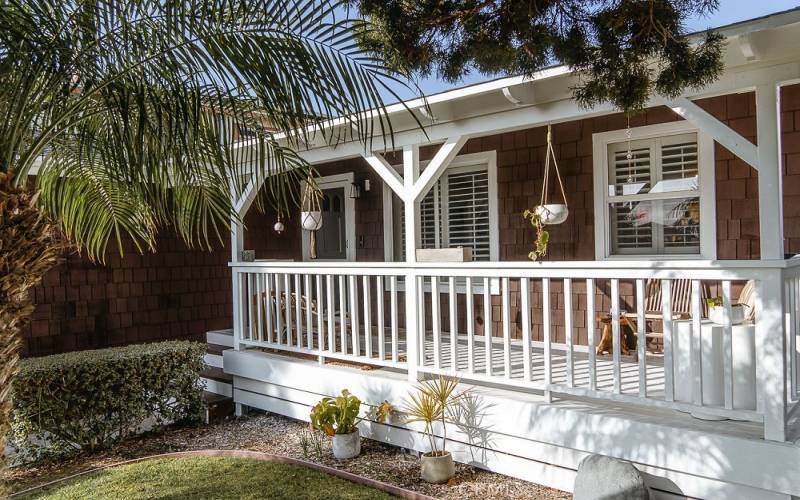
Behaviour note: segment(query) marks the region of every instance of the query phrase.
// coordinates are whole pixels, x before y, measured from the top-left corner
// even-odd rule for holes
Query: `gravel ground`
[[[375,441],[363,439],[361,456],[347,461],[338,461],[332,457],[329,439],[323,440],[322,458],[318,460],[313,449],[307,458],[303,453],[299,438],[307,431],[307,424],[272,414],[255,414],[249,417],[229,421],[211,426],[169,429],[162,433],[142,436],[125,442],[110,450],[100,453],[79,455],[68,460],[10,469],[3,476],[13,490],[17,491],[73,473],[138,457],[167,452],[202,449],[248,449],[310,460],[443,499],[571,499],[571,494],[457,463],[456,477],[447,485],[431,485],[420,481],[418,459],[413,455]]]

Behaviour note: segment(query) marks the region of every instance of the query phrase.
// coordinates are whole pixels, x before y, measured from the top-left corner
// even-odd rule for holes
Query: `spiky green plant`
[[[174,230],[191,246],[207,247],[226,238],[230,223],[237,218],[233,203],[253,185],[264,183],[256,205],[269,204],[281,213],[297,202],[301,181],[313,181],[313,170],[294,149],[314,140],[330,143],[353,138],[368,141],[375,135],[391,133],[380,90],[397,77],[377,58],[354,43],[354,30],[370,29],[364,20],[343,18],[337,0],[2,0],[0,11],[0,170],[14,187],[36,202],[25,208],[32,215],[11,228],[0,221],[3,243],[0,261],[13,261],[16,245],[47,257],[42,262],[53,266],[53,243],[32,225],[49,217],[75,247],[96,260],[103,260],[108,243],[130,239],[140,251],[153,251],[159,230]],[[11,346],[31,307],[9,309],[8,303],[0,303],[0,314],[13,316],[5,333]],[[13,281],[4,293],[17,298],[29,288]],[[342,127],[327,129],[322,125],[331,117],[343,116]],[[3,373],[14,372],[15,356],[3,356]],[[15,230],[26,242],[4,239]],[[27,192],[30,174],[36,174],[33,191]],[[15,196],[4,190],[0,204]],[[40,277],[49,267],[43,264],[34,273]],[[0,432],[7,423],[3,412]]]
[[[404,408],[409,422],[422,422],[424,426],[424,433],[429,441],[431,451],[429,452],[429,456],[440,456],[446,454],[447,424],[455,422],[454,416],[457,407],[468,392],[467,391],[457,392],[461,380],[453,377],[437,376],[439,377],[420,382],[409,396]],[[434,432],[433,425],[437,422],[441,424],[442,432],[441,449],[438,445]]]

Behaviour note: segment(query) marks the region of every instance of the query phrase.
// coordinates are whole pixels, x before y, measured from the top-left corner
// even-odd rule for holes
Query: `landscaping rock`
[[[573,500],[650,500],[649,491],[640,472],[629,462],[600,455],[591,455],[582,460],[579,466],[575,483]]]

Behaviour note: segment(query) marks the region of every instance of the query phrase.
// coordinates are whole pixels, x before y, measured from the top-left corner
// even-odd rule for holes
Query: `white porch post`
[[[776,441],[786,441],[787,382],[786,375],[786,355],[783,331],[784,331],[783,297],[784,287],[781,268],[764,269],[757,283],[756,303],[755,307],[758,314],[755,325],[756,365],[756,384],[758,409],[764,415],[764,439]]]
[[[767,440],[784,441],[786,437],[785,429],[787,404],[786,397],[786,354],[784,342],[784,290],[782,272],[777,270],[763,273],[758,283],[756,310],[760,312],[756,322],[757,371],[758,402],[764,416],[764,435]],[[756,93],[758,152],[758,165],[760,250],[761,260],[779,260],[784,259],[782,170],[780,158],[779,91],[775,82],[756,86]]]
[[[418,294],[423,292],[417,289],[417,281],[412,269],[416,262],[417,235],[416,218],[418,203],[414,195],[414,185],[419,173],[419,145],[409,145],[403,147],[403,166],[404,176],[403,181],[404,187],[403,191],[405,230],[405,255],[408,268],[405,275],[406,343],[408,380],[414,384],[418,379],[417,366],[419,359],[419,348],[418,341],[420,332],[417,332],[418,318]]]
[[[782,171],[780,157],[779,96],[775,83],[756,86],[756,94],[758,153],[759,220],[760,228],[760,251],[762,260],[784,259],[783,223]]]
[[[232,313],[233,325],[233,341],[235,350],[240,350],[240,346],[239,342],[242,336],[241,325],[241,306],[240,302],[241,296],[241,284],[238,273],[232,269],[232,301],[233,309]],[[243,249],[243,237],[244,229],[242,223],[233,218],[231,220],[231,263],[239,263],[241,259],[241,252]]]

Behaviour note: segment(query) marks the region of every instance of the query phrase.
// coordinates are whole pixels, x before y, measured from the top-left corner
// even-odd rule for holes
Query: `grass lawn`
[[[184,498],[205,499],[210,498],[243,499],[389,499],[393,497],[383,492],[300,466],[248,459],[214,457],[210,458],[181,458],[150,460],[108,469],[51,487],[23,498],[62,499],[177,499]]]

